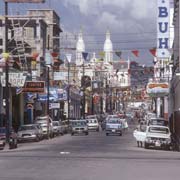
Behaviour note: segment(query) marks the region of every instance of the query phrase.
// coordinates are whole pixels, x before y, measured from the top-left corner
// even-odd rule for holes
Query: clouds
[[[110,29],[112,42],[115,48],[120,50],[125,49],[135,49],[137,48],[142,49],[142,57],[139,58],[140,62],[151,58],[148,54],[147,57],[144,52],[149,50],[147,49],[156,46],[156,4],[157,0],[65,0],[61,2],[63,2],[65,7],[70,10],[74,12],[74,14],[78,14],[78,18],[76,18],[76,27],[73,28],[79,28],[82,24],[86,34],[92,33],[96,34],[100,34],[103,36],[94,36],[94,44],[90,43],[88,45],[88,41],[85,36],[86,49],[92,50],[93,47],[99,50],[103,47],[103,45],[105,38],[105,33],[108,27]],[[102,43],[95,43],[100,42]]]

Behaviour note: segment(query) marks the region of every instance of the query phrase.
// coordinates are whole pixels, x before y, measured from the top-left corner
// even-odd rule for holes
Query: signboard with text
[[[26,81],[26,82],[23,88],[23,92],[38,92],[43,93],[45,88],[45,82],[43,81]]]
[[[25,83],[26,77],[27,76],[22,73],[9,73],[9,82],[8,80],[10,87],[23,87]],[[1,77],[1,84],[4,88],[5,87],[6,81],[5,73],[3,73],[3,75]]]
[[[168,95],[169,91],[169,84],[167,83],[159,83],[153,82],[155,83],[148,83],[147,87],[146,91],[147,89],[147,94],[151,96],[152,97],[157,97],[164,96]]]
[[[157,57],[160,58],[169,58],[169,54],[170,55],[168,50],[169,48],[170,38],[169,40],[170,35],[169,33],[170,25],[169,20],[170,22],[170,4],[169,0],[157,0],[157,9],[158,7],[157,16]]]

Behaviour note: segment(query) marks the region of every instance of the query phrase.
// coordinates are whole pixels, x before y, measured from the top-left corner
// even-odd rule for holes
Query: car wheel
[[[147,148],[148,150],[149,146],[146,142],[144,146],[146,150]]]
[[[122,136],[122,132],[118,135],[121,136]]]
[[[88,132],[86,132],[85,135],[88,135]]]
[[[110,134],[106,133],[106,137],[107,136]]]
[[[40,140],[38,136],[37,136],[35,140],[36,142],[40,142],[38,141]]]
[[[71,136],[75,135],[73,134],[75,133],[71,133]]]
[[[63,136],[65,134],[61,132],[60,135]]]

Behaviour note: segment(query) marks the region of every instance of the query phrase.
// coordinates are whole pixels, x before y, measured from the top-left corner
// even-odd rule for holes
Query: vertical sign
[[[170,55],[168,50],[169,48],[169,35],[170,27],[169,23],[170,17],[170,12],[169,7],[170,9],[170,4],[169,0],[157,0],[157,9],[158,7],[157,16],[157,57],[160,58],[169,58],[169,54]]]

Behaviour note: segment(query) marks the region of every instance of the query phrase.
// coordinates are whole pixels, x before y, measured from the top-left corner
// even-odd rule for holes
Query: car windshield
[[[35,128],[35,126],[21,126],[19,129],[19,131],[30,130],[34,130]]]
[[[97,120],[95,119],[88,119],[88,121],[87,119],[88,123],[97,123]]]
[[[109,119],[107,123],[112,124],[120,124],[121,123],[120,120],[115,118],[116,119]]]
[[[93,115],[91,116],[87,116],[86,119],[90,119],[95,118],[97,117]]]
[[[57,122],[53,122],[53,126],[59,126],[59,123]]]
[[[151,119],[150,122],[151,125],[165,125],[165,120],[161,119]]]
[[[77,121],[75,122],[71,122],[72,126],[85,126],[86,124],[86,122],[84,121]]]
[[[168,134],[169,133],[169,129],[168,128],[156,127],[150,127],[149,130],[149,132],[154,133],[159,133]]]

